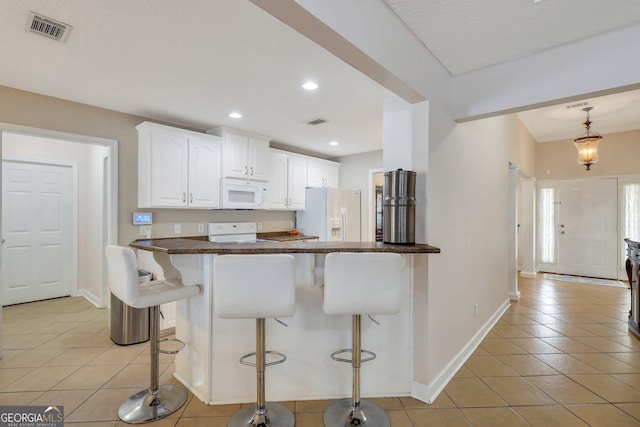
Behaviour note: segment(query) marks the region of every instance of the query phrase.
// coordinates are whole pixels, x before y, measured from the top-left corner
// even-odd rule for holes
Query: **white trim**
[[[435,378],[430,384],[427,385],[413,381],[411,391],[411,396],[417,399],[430,404],[434,402],[439,395],[459,370],[473,354],[483,340],[500,319],[510,306],[509,300],[505,300],[501,306],[496,311],[478,331],[472,338]]]
[[[92,294],[92,293],[85,289],[79,289],[76,296],[80,296],[85,298],[86,299],[96,307],[99,308],[104,308],[106,307],[100,305],[100,298]]]
[[[6,160],[6,162],[23,163],[27,164],[46,165],[70,168],[72,181],[71,184],[72,197],[71,216],[71,256],[70,287],[69,291],[71,296],[77,296],[78,294],[78,216],[78,166],[77,162],[21,156],[3,156],[1,160],[3,165]],[[3,128],[0,132],[4,132]]]
[[[385,171],[381,168],[374,168],[368,170],[368,226],[368,238],[370,242],[375,242],[376,216],[376,210],[374,184],[373,175]],[[370,221],[373,217],[373,222]]]
[[[535,271],[530,272],[524,271],[520,271],[520,275],[521,277],[530,278],[534,278],[534,280],[537,276],[537,272]]]

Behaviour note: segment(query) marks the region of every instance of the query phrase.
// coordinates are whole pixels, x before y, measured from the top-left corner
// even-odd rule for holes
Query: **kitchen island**
[[[361,242],[303,242],[213,243],[203,239],[170,238],[134,241],[129,246],[139,250],[140,268],[152,270],[151,259],[160,267],[165,278],[180,277],[185,285],[203,285],[203,292],[199,296],[178,302],[176,310],[176,337],[186,342],[186,348],[176,355],[174,376],[202,401],[209,404],[252,402],[255,398],[255,371],[239,364],[238,359],[255,348],[255,320],[217,319],[213,303],[212,265],[215,256],[226,254],[260,254],[287,253],[296,256],[296,315],[282,320],[289,326],[285,327],[274,321],[267,321],[267,348],[287,354],[287,362],[267,369],[267,398],[274,401],[336,398],[349,396],[351,391],[351,368],[349,364],[334,362],[329,356],[334,350],[351,347],[351,316],[327,316],[322,311],[322,288],[324,257],[329,252],[392,252],[402,254],[405,262],[403,273],[403,301],[401,311],[394,315],[376,316],[377,324],[367,318],[363,319],[363,347],[376,353],[377,358],[363,366],[362,396],[421,396],[415,393],[416,385],[412,368],[415,348],[413,341],[414,296],[413,273],[415,263],[425,254],[439,253],[440,249],[426,244],[401,245]]]

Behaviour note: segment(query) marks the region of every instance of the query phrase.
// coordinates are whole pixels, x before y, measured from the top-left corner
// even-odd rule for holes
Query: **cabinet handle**
[[[185,203],[186,201],[186,194],[184,191],[182,194],[182,202]]]
[[[253,167],[250,167],[250,175],[253,176],[254,172]]]
[[[285,196],[284,201],[284,205],[286,208],[287,204],[287,199]]]
[[[194,202],[193,201],[193,195],[194,194],[190,193],[190,203]]]
[[[290,197],[288,200],[288,206],[291,207],[292,206],[292,202]]]
[[[247,166],[244,166],[244,175],[248,175],[248,171]]]

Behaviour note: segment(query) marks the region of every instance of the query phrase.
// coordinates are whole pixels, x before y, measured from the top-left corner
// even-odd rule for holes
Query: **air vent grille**
[[[305,124],[315,126],[315,125],[319,125],[327,122],[328,120],[320,118],[315,118],[317,119],[308,120],[310,121],[305,122]]]
[[[61,42],[65,41],[72,27],[71,26],[40,14],[30,11],[27,23],[27,30],[44,36]]]

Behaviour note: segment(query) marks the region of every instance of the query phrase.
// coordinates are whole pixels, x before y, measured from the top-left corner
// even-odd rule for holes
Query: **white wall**
[[[77,163],[78,173],[78,225],[77,229],[78,239],[78,291],[86,296],[96,304],[101,300],[102,255],[104,246],[103,199],[103,159],[107,151],[106,147],[47,138],[17,134],[6,132],[3,138],[3,156],[13,156],[28,157],[41,160],[55,160],[73,162]]]
[[[369,170],[382,168],[382,161],[383,153],[381,149],[374,151],[347,156],[340,157],[334,160],[341,162],[339,185],[342,188],[358,188],[362,190],[361,197],[361,240],[367,241],[370,234],[369,231],[373,215],[369,201]]]

